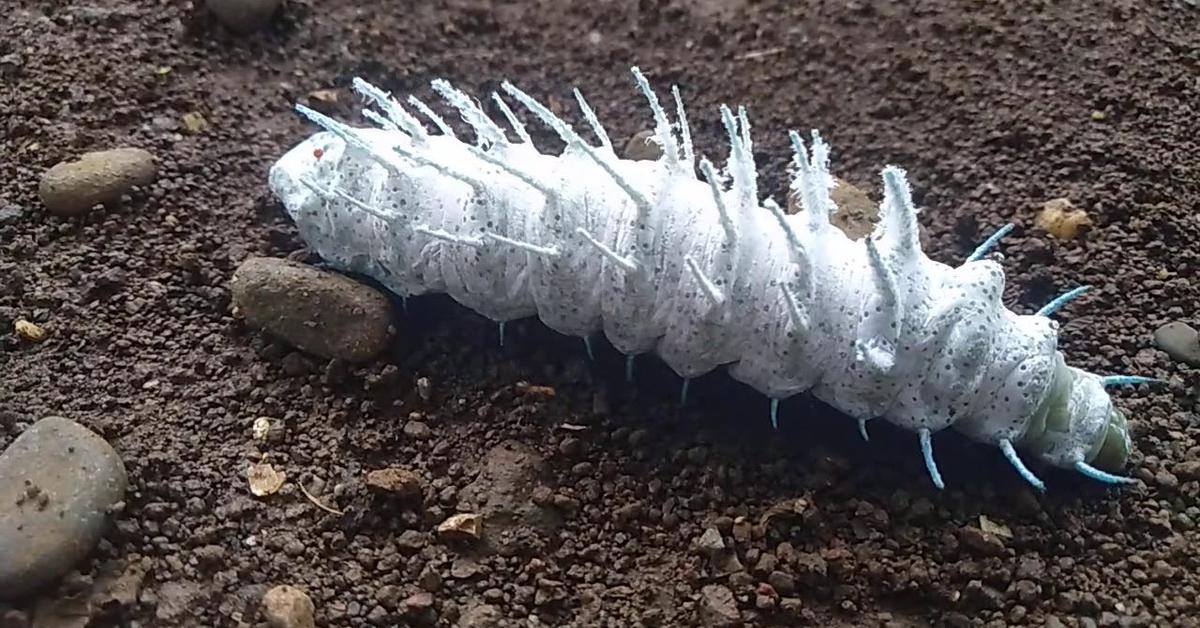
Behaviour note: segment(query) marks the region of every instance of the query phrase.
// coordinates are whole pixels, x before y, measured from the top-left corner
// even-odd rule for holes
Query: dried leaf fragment
[[[323,89],[313,91],[308,94],[309,103],[312,108],[327,114],[335,112],[339,103],[339,94],[337,90],[333,89]]]
[[[773,518],[780,517],[787,519],[803,519],[810,514],[810,501],[802,496],[797,498],[789,499],[778,502],[761,515],[759,521],[759,526],[763,528],[767,527]]]
[[[38,343],[45,339],[47,333],[43,328],[34,323],[24,319],[18,319],[14,324],[14,330],[18,337],[28,342]]]
[[[482,533],[482,515],[475,513],[460,513],[448,518],[437,527],[437,537],[443,541],[468,540],[478,540]]]
[[[1013,534],[1007,526],[991,521],[986,515],[979,515],[979,521],[980,529],[984,532],[995,536],[1009,539],[1013,538]]]
[[[267,462],[251,465],[247,470],[247,477],[251,491],[255,496],[262,497],[276,493],[283,485],[285,478],[285,474],[276,470]]]

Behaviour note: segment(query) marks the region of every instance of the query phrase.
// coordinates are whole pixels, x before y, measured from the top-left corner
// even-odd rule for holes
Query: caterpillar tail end
[[[1112,386],[1149,383],[1144,379],[1127,376],[1098,376],[1076,368],[1067,366],[1059,353],[1053,376],[1053,381],[1020,442],[1013,441],[1024,453],[1052,466],[1075,471],[1091,479],[1110,485],[1134,484],[1136,480],[1118,475],[1127,464],[1133,447],[1125,414],[1114,405],[1105,388]]]
[[[1111,484],[1130,484],[1137,481],[1133,479],[1111,475],[1123,469],[1131,451],[1131,446],[1126,419],[1123,413],[1115,407],[1110,411],[1103,438],[1096,453],[1088,461],[1080,463],[1090,466],[1094,470],[1101,472],[1109,479],[1101,480]],[[1083,473],[1091,478],[1097,476],[1087,473]],[[1080,470],[1077,463],[1076,469]],[[1110,479],[1119,480],[1114,482]]]

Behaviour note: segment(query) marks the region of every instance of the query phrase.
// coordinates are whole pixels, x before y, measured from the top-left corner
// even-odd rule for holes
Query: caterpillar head
[[[1105,388],[1104,378],[1067,365],[1058,353],[1051,386],[1032,417],[1019,445],[1052,466],[1074,469],[1090,477],[1111,483],[1127,481],[1112,474],[1120,471],[1127,461],[1131,448],[1125,416],[1113,403]]]

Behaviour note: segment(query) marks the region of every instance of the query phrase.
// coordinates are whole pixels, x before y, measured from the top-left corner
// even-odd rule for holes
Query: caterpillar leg
[[[625,372],[625,376],[627,383],[632,383],[634,376],[634,362],[635,356],[631,354],[626,356]]]
[[[506,322],[502,321],[498,323],[498,333],[499,345],[501,348],[504,347],[505,335],[505,328]]]
[[[1080,286],[1059,296],[1041,308],[1035,315],[1048,317],[1055,313],[1070,302],[1081,296],[1089,290],[1091,286]]]
[[[1126,485],[1135,484],[1137,479],[1111,474],[1096,468],[1081,460],[1076,462],[1074,466],[1075,470],[1087,477],[1100,482],[1111,485]]]
[[[1007,459],[1021,477],[1039,491],[1045,492],[1045,484],[1028,469],[1018,455],[1011,441],[1007,439],[1000,440],[1000,448]]]
[[[772,426],[774,429],[778,430],[778,411],[780,400],[774,398],[770,400],[770,418]]]
[[[595,358],[590,336],[584,336],[583,341],[585,348],[589,361],[595,362]]]
[[[997,231],[982,243],[967,257],[966,262],[971,262],[980,260],[1016,227],[1014,223],[1008,223]]]
[[[684,378],[682,382],[680,396],[680,406],[685,406],[687,403],[688,394],[689,392],[690,378]]]
[[[1165,381],[1160,379],[1138,376],[1119,375],[1121,376],[1105,376],[1101,378],[1102,385],[1106,388],[1110,387],[1136,385],[1143,384],[1150,384],[1165,383]]]
[[[920,443],[925,464],[928,472],[933,483],[939,490],[944,489],[945,485],[933,456],[932,436],[931,431],[927,428],[921,428],[919,432]]]
[[[869,435],[867,429],[867,423],[868,419],[864,418],[860,418],[858,421],[858,429],[860,435],[864,441],[869,441]]]

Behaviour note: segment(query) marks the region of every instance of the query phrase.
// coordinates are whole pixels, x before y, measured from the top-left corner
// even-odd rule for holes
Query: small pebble
[[[623,153],[624,159],[633,160],[641,160],[654,161],[660,159],[664,153],[662,148],[655,140],[655,133],[650,130],[644,130],[637,133],[629,139],[624,148]]]
[[[497,607],[487,604],[482,604],[472,607],[462,614],[458,622],[458,628],[497,628],[503,623],[503,615]]]
[[[262,611],[264,617],[271,628],[315,628],[314,614],[315,610],[313,602],[305,592],[295,587],[287,585],[280,585],[271,589],[264,594],[262,601]]]
[[[231,284],[234,304],[248,324],[280,338],[301,350],[324,358],[364,363],[382,352],[390,339],[391,310],[387,299],[375,289],[338,274],[281,259],[260,257],[247,260],[235,271]]]
[[[424,483],[420,476],[409,470],[398,468],[386,468],[370,471],[367,475],[366,482],[369,487],[404,498],[421,498],[424,494]]]
[[[701,591],[701,597],[700,616],[702,625],[716,628],[721,627],[730,627],[740,625],[742,618],[733,594],[730,589],[722,585],[705,585]]]
[[[786,596],[796,591],[795,582],[793,576],[785,572],[779,571],[774,571],[769,575],[768,582],[774,590],[780,594]]]
[[[24,216],[25,212],[22,206],[12,203],[4,203],[0,205],[0,226],[4,226],[18,222]]]
[[[14,331],[19,338],[27,342],[34,343],[38,343],[44,340],[46,336],[46,331],[41,327],[36,324],[24,319],[19,319],[14,322]]]
[[[432,437],[432,432],[426,423],[414,420],[406,421],[402,432],[409,437],[418,440],[424,440]]]
[[[831,217],[831,222],[853,240],[858,240],[868,235],[873,231],[879,215],[879,206],[861,189],[840,178],[834,177],[835,186],[830,192],[830,198],[833,202],[836,210]],[[803,206],[799,197],[795,194],[789,193],[788,198],[787,214],[795,214],[802,210]]]
[[[985,556],[995,556],[1002,555],[1005,551],[1005,546],[1001,539],[994,535],[985,532],[978,528],[970,526],[961,527],[959,536],[962,543],[979,554]]]
[[[64,217],[77,216],[97,205],[116,202],[133,187],[149,185],[157,177],[157,167],[153,156],[145,150],[136,148],[120,148],[109,150],[86,153],[77,160],[60,162],[44,174],[39,185],[39,196],[51,214]]]
[[[559,452],[564,456],[570,458],[574,458],[582,453],[582,442],[580,439],[573,437],[567,437],[562,440],[559,445]]]
[[[1154,333],[1155,344],[1173,359],[1200,368],[1200,332],[1186,323],[1179,321],[1175,321],[1158,328]]]
[[[1092,226],[1092,222],[1086,211],[1076,208],[1068,198],[1056,198],[1046,202],[1043,206],[1035,221],[1037,225],[1056,239],[1065,240],[1075,239],[1086,233]]]

